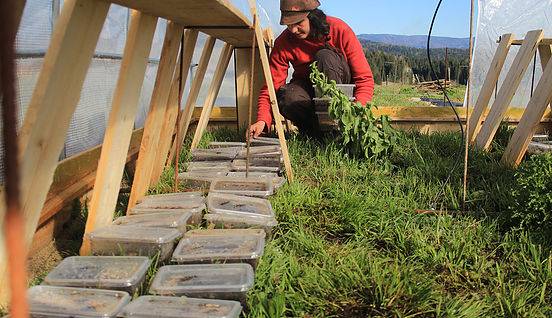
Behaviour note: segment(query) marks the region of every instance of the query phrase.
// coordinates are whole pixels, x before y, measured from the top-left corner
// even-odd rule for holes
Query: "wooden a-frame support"
[[[136,202],[144,196],[149,188],[154,165],[157,153],[157,149],[165,115],[166,108],[179,50],[181,37],[183,33],[183,28],[172,22],[168,22],[155,84],[151,99],[149,112],[145,124],[141,145],[134,176],[133,183],[128,205],[128,210],[132,209],[136,204]]]
[[[43,206],[57,166],[59,155],[62,150],[71,119],[79,100],[82,87],[102,28],[110,6],[107,2],[91,0],[66,0],[53,32],[51,41],[25,117],[24,123],[19,135],[21,180],[20,181],[22,211],[25,219],[25,230],[24,237],[26,248],[30,246]],[[9,293],[6,274],[6,258],[0,258],[0,303],[5,304]],[[3,203],[0,208],[6,209]],[[3,210],[0,215],[5,215]]]
[[[158,18],[136,11],[132,11],[130,25],[116,88],[114,94],[110,115],[105,135],[95,180],[93,194],[89,206],[85,233],[89,233],[97,228],[111,224],[116,206],[120,186],[138,107],[140,94],[144,78]],[[90,255],[90,250],[89,242],[85,234],[81,251],[81,255]]]

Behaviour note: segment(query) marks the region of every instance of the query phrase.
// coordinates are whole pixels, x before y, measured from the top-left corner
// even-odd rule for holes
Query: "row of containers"
[[[126,216],[115,219],[113,225],[98,229],[88,234],[93,256],[78,256],[66,258],[46,276],[42,284],[29,288],[28,295],[32,317],[213,317],[239,317],[246,302],[246,296],[254,283],[255,270],[263,253],[266,239],[272,235],[272,228],[277,225],[273,209],[268,199],[286,180],[281,175],[281,152],[276,139],[262,138],[254,141],[248,151],[243,143],[218,142],[209,144],[208,148],[194,151],[186,172],[179,175],[188,192],[152,195],[146,196]],[[245,172],[245,161],[248,156],[252,172]]]

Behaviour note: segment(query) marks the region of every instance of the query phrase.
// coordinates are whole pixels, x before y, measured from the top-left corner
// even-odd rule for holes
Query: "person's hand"
[[[264,130],[266,126],[266,123],[263,121],[259,121],[254,124],[253,124],[249,127],[248,132],[250,138],[256,138],[260,136]]]

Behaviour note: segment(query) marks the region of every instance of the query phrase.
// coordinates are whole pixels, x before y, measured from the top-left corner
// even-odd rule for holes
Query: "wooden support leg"
[[[281,118],[279,111],[275,89],[271,74],[268,56],[261,28],[257,20],[254,27],[257,41],[259,44],[259,49],[262,66],[269,91],[273,116],[281,148],[284,161],[284,164],[289,183],[293,181],[293,173],[290,159]]]
[[[224,49],[223,49],[210,86],[202,110],[201,116],[197,126],[193,141],[191,145],[191,150],[196,149],[207,127],[212,109],[218,95],[232,55],[233,46],[229,44],[225,44]]]
[[[247,48],[239,48],[234,50],[235,71],[236,102],[238,123],[238,129],[245,129],[248,121],[250,84],[251,80],[251,49]],[[253,91],[254,93],[253,100],[257,102],[259,93],[265,82],[264,75],[262,70],[259,66],[255,71],[254,86]],[[256,61],[256,65],[261,65],[260,58],[257,50]],[[255,102],[253,112],[256,113],[256,104]]]
[[[544,68],[544,72],[526,109],[502,157],[502,163],[509,166],[516,166],[520,164],[534,135],[539,124],[543,117],[547,107],[552,101],[552,63],[548,63],[549,61],[550,45],[547,50],[543,50],[545,55],[544,57],[541,50],[541,58]]]
[[[157,18],[137,11],[132,11],[130,25],[116,89],[114,95],[110,116],[103,143],[94,185],[94,190],[89,206],[89,212],[85,232],[89,233],[98,228],[112,223],[120,186],[137,111],[140,93],[143,82],[157,22]],[[91,249],[85,235],[81,249],[81,255],[89,255]]]
[[[539,53],[541,61],[541,65],[543,70],[545,69],[548,63],[552,57],[552,46],[548,44],[544,45],[539,46]],[[551,109],[552,108],[552,104],[550,104]]]
[[[187,132],[199,94],[212,53],[216,39],[210,36],[206,41],[204,47],[200,61],[188,96],[187,101],[177,126],[180,130],[178,135],[180,139],[176,138],[172,146],[168,160],[169,165],[172,162],[176,154],[177,144],[182,144]]]
[[[486,111],[488,106],[500,74],[505,62],[513,40],[513,34],[504,34],[502,37],[492,62],[491,64],[475,105],[474,110],[469,119],[469,124],[468,139],[470,143],[473,143],[481,127],[483,121],[483,117]]]
[[[482,127],[480,132],[476,138],[476,145],[482,149],[488,150],[502,120],[529,65],[537,49],[539,43],[543,38],[543,30],[536,30],[528,32],[518,53],[510,69],[494,103]]]
[[[182,91],[185,85],[196,45],[198,37],[198,30],[187,30],[185,34],[184,50],[181,54],[180,58],[181,58],[178,68],[182,67],[182,71],[175,71],[173,78],[169,99],[167,103],[165,117],[161,133],[157,155],[155,162],[156,165],[150,183],[153,184],[157,182],[162,174],[173,139],[177,119],[180,108],[180,102],[179,97],[183,92],[179,90],[181,80],[182,82]],[[180,79],[180,74],[182,74],[182,79]]]
[[[128,206],[129,211],[135,206],[137,201],[143,197],[147,191],[150,185],[151,176],[155,162],[158,144],[169,94],[171,84],[176,66],[176,62],[178,55],[183,28],[172,22],[168,22],[167,29],[159,63],[155,85],[150,104],[150,108],[144,128],[144,132],[141,145]]]
[[[25,220],[25,245],[29,247],[58,162],[59,155],[63,147],[70,121],[79,100],[81,89],[93,55],[96,44],[109,8],[109,3],[95,0],[66,0],[63,10],[55,27],[33,95],[28,108],[23,126],[20,132],[21,194],[21,205]],[[5,296],[8,292],[6,285],[7,281],[4,257],[0,261],[0,300],[6,300]]]

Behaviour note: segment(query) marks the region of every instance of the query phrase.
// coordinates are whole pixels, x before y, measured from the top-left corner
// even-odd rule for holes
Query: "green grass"
[[[373,103],[379,107],[396,106],[428,106],[428,102],[419,101],[418,98],[427,98],[439,100],[443,100],[443,95],[441,92],[425,91],[416,87],[417,86],[393,83],[389,83],[389,85],[376,85],[375,90]],[[466,86],[461,85],[455,85],[447,89],[447,93],[452,102],[463,102],[465,95]]]

